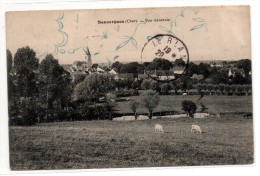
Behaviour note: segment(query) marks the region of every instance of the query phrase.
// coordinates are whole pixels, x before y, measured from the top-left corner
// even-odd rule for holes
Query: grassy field
[[[253,123],[252,119],[245,119],[239,116],[228,114],[220,118],[212,117],[205,119],[179,118],[180,119],[158,119],[128,122],[104,121],[63,122],[39,124],[31,127],[10,127],[10,161],[12,170],[47,169],[113,168],[136,167],[186,166],[201,165],[220,165],[249,164],[253,163]],[[200,125],[204,133],[200,134],[191,134],[190,129],[192,124],[196,124]],[[165,133],[154,133],[154,126],[157,122],[163,126]]]
[[[252,96],[221,96],[215,95],[209,96],[205,96],[199,101],[197,101],[200,96],[198,95],[187,96],[173,95],[162,96],[164,95],[160,96],[160,102],[158,106],[155,110],[155,112],[162,111],[175,111],[182,112],[181,107],[182,109],[181,105],[183,100],[190,100],[196,103],[197,107],[198,112],[199,111],[201,107],[200,103],[201,103],[205,104],[208,108],[208,112],[216,114],[217,113],[243,112],[252,112]],[[127,113],[132,112],[130,108],[129,107],[129,102],[119,102],[117,108],[119,113]],[[140,106],[140,107],[137,111],[140,113],[147,113],[147,111],[144,107]],[[131,97],[131,98],[140,102],[141,102],[142,97],[140,96],[134,96],[136,97]]]

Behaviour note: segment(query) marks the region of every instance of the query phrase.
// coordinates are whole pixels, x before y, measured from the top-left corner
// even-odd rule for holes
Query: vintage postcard
[[[8,83],[10,170],[88,169],[113,168],[154,167],[224,165],[248,165],[254,163],[251,52],[250,6],[195,6],[190,7],[108,9],[19,11],[6,12],[6,36]]]

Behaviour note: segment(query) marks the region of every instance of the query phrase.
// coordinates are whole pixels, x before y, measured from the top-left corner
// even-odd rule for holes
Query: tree
[[[203,84],[199,83],[195,85],[195,87],[198,93],[200,94],[202,90],[202,85]]]
[[[65,111],[68,107],[68,103],[70,102],[71,92],[72,94],[72,88],[70,74],[66,71],[63,68],[58,62],[58,60],[54,58],[51,54],[48,54],[41,62],[39,67],[40,97],[42,102],[45,106],[46,112],[46,118],[49,116],[54,116],[55,113],[57,118],[61,111]]]
[[[95,64],[92,65],[93,70],[94,69],[96,69],[100,66],[99,65],[95,63]]]
[[[112,75],[108,73],[103,73],[105,74],[92,74],[85,78],[84,80],[85,81],[78,83],[74,89],[73,97],[74,95],[74,100],[89,101],[91,101],[95,103],[98,99],[105,96],[105,94],[115,89],[115,82]]]
[[[36,100],[30,97],[21,97],[23,98],[18,98],[16,101],[16,105],[14,106],[16,107],[11,107],[12,111],[9,113],[15,113],[10,115],[11,117],[10,121],[11,125],[27,126],[34,125],[37,121],[38,114],[37,111],[37,105]],[[14,109],[15,108],[15,111]]]
[[[158,91],[156,92],[160,92],[160,88],[158,82],[156,81],[151,81],[149,86],[151,90]]]
[[[11,54],[10,50],[7,49],[6,53],[7,51],[6,55],[7,53],[7,66],[8,76],[12,67],[13,61],[12,52]]]
[[[204,75],[204,79],[205,78],[209,77],[210,73],[209,69],[210,71],[210,65],[206,63],[202,63],[202,62],[198,65],[199,73],[200,74]]]
[[[183,67],[186,66],[186,65],[182,58],[178,59],[177,58],[174,62],[174,65],[179,67]]]
[[[232,88],[232,86],[230,85],[225,85],[226,96],[227,94],[228,96],[230,92]]]
[[[121,66],[120,71],[122,73],[136,73],[136,74],[141,72],[142,73],[144,72],[142,71],[143,65],[138,63],[139,62],[129,62],[131,63],[124,64]]]
[[[212,78],[212,80],[214,84],[218,84],[222,83],[227,84],[229,81],[227,74],[228,76],[228,70],[226,69],[218,69],[217,67],[213,67],[211,70],[210,76],[208,77]]]
[[[38,70],[39,62],[38,58],[36,58],[36,53],[32,49],[27,46],[28,47],[19,48],[15,54],[14,57],[14,67],[16,70],[18,76],[17,79],[17,92],[19,96],[24,97],[30,97],[34,96],[37,92],[37,83],[35,71],[37,68]]]
[[[248,94],[251,90],[252,89],[251,85],[245,85],[244,84],[243,89],[245,93],[247,97],[248,95]]]
[[[78,75],[74,75],[74,78],[73,83],[75,86],[79,83],[83,81],[86,77],[86,75],[80,74]]]
[[[231,90],[230,90],[234,96],[236,89],[236,85],[232,84],[231,86]]]
[[[196,104],[193,102],[189,100],[184,100],[182,103],[182,109],[186,112],[189,117],[195,117],[192,115],[196,112],[197,108]]]
[[[160,90],[161,88],[161,92],[164,96],[165,95],[169,94],[169,92],[172,88],[171,84],[167,83],[163,83],[162,85],[161,83]]]
[[[150,81],[151,80],[143,80],[142,85],[141,83],[141,88],[144,90],[148,90],[149,89]]]
[[[214,85],[212,84],[208,84],[207,87],[208,91],[209,89],[210,95],[212,95],[212,90],[214,90]]]
[[[251,71],[251,60],[247,59],[241,59],[243,60],[239,60],[237,64],[237,67],[244,70],[246,77],[249,76],[249,72]]]
[[[12,67],[13,61],[12,52],[11,54],[10,50],[5,51],[8,53],[6,53],[7,55],[7,69],[8,85],[8,91],[9,101],[11,101],[16,91],[15,90],[14,79],[10,74],[11,69]]]
[[[39,64],[39,61],[36,55],[35,51],[27,46],[26,47],[20,48],[17,51],[14,56],[14,66],[18,73],[19,72],[26,68],[30,70],[34,70],[38,68]]]
[[[144,106],[148,111],[148,115],[149,119],[152,119],[154,109],[157,107],[160,101],[160,97],[158,93],[154,91],[150,90],[146,91],[143,95],[142,101]]]
[[[173,64],[168,60],[161,58],[156,58],[145,68],[148,70],[170,70],[173,66]]]
[[[247,84],[248,82],[247,77],[245,77],[240,73],[238,71],[238,74],[237,72],[233,78],[233,83],[236,84]]]
[[[107,93],[105,96],[106,100],[106,102],[105,106],[106,110],[109,114],[109,119],[111,120],[113,119],[112,114],[115,110],[116,105],[117,107],[116,99],[116,95],[111,93]]]
[[[113,63],[111,67],[117,71],[117,72],[121,73],[121,67],[124,65],[118,61],[117,61]]]
[[[219,83],[219,89],[221,93],[222,95],[225,89],[225,85],[221,83],[220,85]]]
[[[236,92],[238,95],[242,95],[241,94],[243,90],[243,85],[236,85]]]
[[[139,106],[139,102],[138,102],[135,100],[131,99],[131,101],[129,103],[130,109],[134,112],[135,120],[137,120],[138,115],[137,114],[137,110]]]
[[[202,92],[206,92],[207,86],[207,84],[201,84],[201,90]]]

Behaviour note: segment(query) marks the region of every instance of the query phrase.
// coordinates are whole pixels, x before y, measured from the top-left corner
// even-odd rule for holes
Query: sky
[[[33,11],[6,12],[6,43],[7,47],[14,55],[18,48],[28,46],[36,52],[38,58],[41,60],[45,57],[47,53],[52,54],[62,64],[72,64],[75,60],[84,61],[86,55],[85,51],[88,46],[90,51],[93,64],[103,62],[112,63],[116,61],[125,62],[137,61],[141,62],[143,55],[143,48],[150,38],[159,34],[167,34],[178,37],[186,46],[189,54],[189,60],[226,60],[251,59],[250,17],[250,10],[249,6],[215,6],[211,7],[159,8],[120,9],[82,10]],[[148,61],[154,58],[159,47],[146,49],[145,57]],[[166,46],[174,48],[172,43],[168,46],[167,40],[161,40],[165,42],[160,45],[162,51]],[[104,25],[103,21],[110,22]],[[115,24],[114,21],[121,22]],[[179,48],[175,48],[176,53]]]

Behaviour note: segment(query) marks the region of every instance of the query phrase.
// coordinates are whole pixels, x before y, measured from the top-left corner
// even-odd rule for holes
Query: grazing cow
[[[187,96],[187,93],[183,93],[182,96]]]
[[[201,130],[200,126],[196,125],[192,125],[191,128],[191,133],[202,133],[202,130]]]
[[[155,132],[164,132],[162,125],[158,124],[156,124],[155,127]]]

